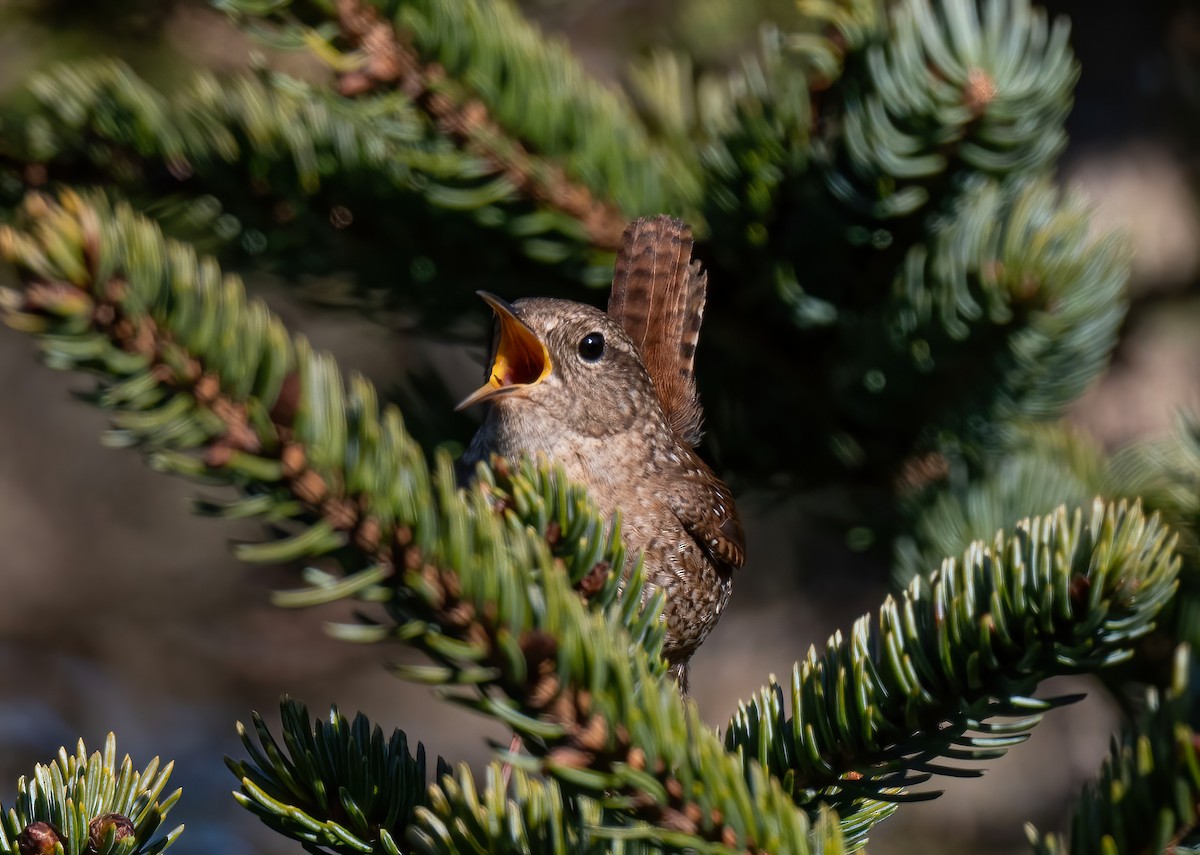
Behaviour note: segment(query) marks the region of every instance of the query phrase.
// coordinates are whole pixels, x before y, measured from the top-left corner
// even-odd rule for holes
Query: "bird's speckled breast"
[[[622,511],[622,538],[630,552],[644,551],[648,582],[666,592],[666,641],[663,652],[671,660],[685,661],[715,626],[731,595],[731,570],[714,563],[672,511],[666,496],[680,488],[695,457],[657,418],[640,420],[636,428],[603,438],[552,429],[543,412],[539,417],[525,408],[497,400],[463,458],[470,464],[496,453],[509,457],[534,456],[541,453],[563,467],[568,477],[587,486],[599,509],[606,514]]]

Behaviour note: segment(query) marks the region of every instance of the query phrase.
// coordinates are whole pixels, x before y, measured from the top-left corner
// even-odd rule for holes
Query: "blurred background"
[[[138,766],[155,754],[177,762],[173,779],[185,792],[171,818],[189,825],[173,852],[273,853],[296,850],[235,806],[222,755],[240,753],[233,725],[256,708],[272,717],[284,692],[305,701],[316,716],[335,701],[346,713],[361,710],[387,729],[400,725],[432,753],[478,765],[488,756],[484,738],[507,735],[387,675],[383,666],[403,653],[335,642],[322,635],[322,623],[342,617],[336,609],[285,613],[267,605],[270,590],[294,584],[289,572],[240,565],[229,556],[228,541],[255,538],[257,529],[192,517],[187,504],[204,489],[154,474],[132,453],[98,449],[105,415],[71,396],[90,382],[35,365],[33,344],[26,336],[0,331],[0,774],[0,789],[81,736],[97,749],[110,729]],[[1070,417],[1108,449],[1167,432],[1178,409],[1200,403],[1200,221],[1196,145],[1200,128],[1200,6],[1159,0],[1138,6],[1094,0],[1043,4],[1073,20],[1073,44],[1082,67],[1061,178],[1085,190],[1097,204],[1096,227],[1126,229],[1134,246],[1133,305],[1111,368],[1077,404]],[[889,586],[887,569],[821,525],[805,525],[805,508],[838,499],[827,490],[780,499],[748,491],[739,496],[751,552],[730,609],[693,664],[693,692],[708,723],[719,727],[770,672],[786,678],[795,660],[881,601]],[[943,780],[944,797],[904,809],[876,829],[869,849],[875,853],[1024,851],[1024,820],[1045,831],[1062,827],[1072,794],[1099,766],[1117,717],[1100,692],[1092,691],[1086,702],[1053,714],[981,780]],[[198,67],[220,70],[244,67],[266,51],[199,0],[133,0],[94,2],[0,0],[0,99],[12,98],[30,74],[53,63],[93,55],[119,55],[152,82],[168,85]],[[619,87],[629,61],[660,45],[679,46],[712,67],[734,62],[767,17],[785,23],[793,8],[782,0],[530,0],[524,8],[548,30],[562,33],[591,72]],[[291,326],[385,389],[429,368],[447,379],[449,402],[475,386],[483,347],[431,343],[392,332],[357,315],[315,308],[278,279],[253,275],[247,281]],[[299,53],[269,57],[293,73],[319,80],[325,72]]]

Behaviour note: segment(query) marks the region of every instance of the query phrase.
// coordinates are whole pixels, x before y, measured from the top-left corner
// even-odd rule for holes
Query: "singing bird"
[[[509,458],[543,454],[563,466],[569,478],[585,485],[603,513],[621,512],[623,541],[631,552],[642,551],[649,585],[666,592],[664,654],[686,694],[689,659],[716,624],[731,595],[732,571],[744,563],[744,534],[730,491],[693,449],[700,439],[703,414],[692,370],[706,297],[707,276],[691,258],[692,234],[680,220],[662,216],[637,220],[624,231],[607,312],[576,302],[538,297],[509,302],[480,291],[498,319],[485,384],[459,404],[459,409],[487,401],[491,407],[463,458],[466,465],[488,459],[493,452]]]

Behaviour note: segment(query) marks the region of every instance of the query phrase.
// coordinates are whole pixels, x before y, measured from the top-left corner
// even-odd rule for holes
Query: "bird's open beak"
[[[549,353],[544,344],[529,327],[516,317],[511,306],[503,300],[487,292],[479,291],[479,295],[496,313],[498,325],[498,337],[487,382],[457,405],[456,410],[461,410],[478,403],[490,400],[498,396],[537,384],[550,374],[552,365]]]

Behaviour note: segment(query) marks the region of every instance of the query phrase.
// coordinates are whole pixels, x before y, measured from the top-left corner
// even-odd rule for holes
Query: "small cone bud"
[[[135,831],[133,824],[130,819],[119,813],[107,813],[92,819],[89,823],[89,844],[86,853],[94,853],[100,851],[108,834],[115,829],[113,839],[118,841],[134,835]]]
[[[35,822],[26,826],[18,836],[17,841],[19,855],[53,855],[57,843],[64,842],[53,826],[45,822]]]

